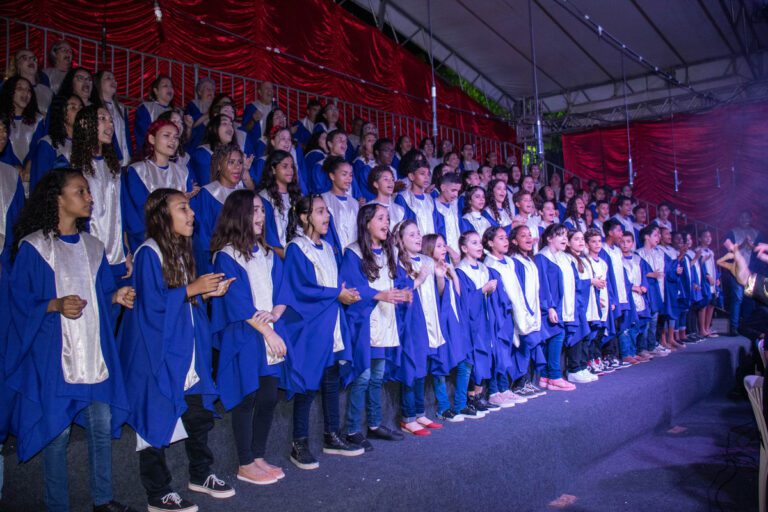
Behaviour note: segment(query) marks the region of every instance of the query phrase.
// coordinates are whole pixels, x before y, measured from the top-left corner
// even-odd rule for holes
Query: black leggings
[[[274,377],[260,377],[259,389],[246,396],[237,406],[232,409],[232,424],[237,450],[240,466],[250,465],[256,458],[263,458],[276,404],[278,399],[278,379]]]
[[[567,369],[569,373],[574,373],[586,369],[589,356],[589,338],[585,338],[570,347],[566,347],[566,353]]]

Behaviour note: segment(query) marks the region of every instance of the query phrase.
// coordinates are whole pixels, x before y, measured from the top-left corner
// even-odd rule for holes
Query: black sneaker
[[[465,408],[461,409],[460,414],[462,416],[466,419],[482,419],[488,412],[481,412],[476,409],[472,404],[468,404]]]
[[[374,429],[369,427],[367,433],[367,437],[370,438],[393,441],[400,441],[404,439],[404,434],[398,431],[392,430],[385,426],[381,425]]]
[[[188,488],[193,491],[207,494],[214,498],[222,499],[231,497],[235,495],[235,490],[225,482],[212,473],[203,482],[194,482],[190,480],[188,484]]]
[[[292,445],[292,449],[290,457],[291,462],[301,469],[310,470],[319,468],[319,463],[310,451],[309,446],[308,438],[301,438],[293,441]]]
[[[353,456],[362,455],[366,450],[360,445],[350,443],[336,432],[331,433],[325,433],[324,436],[323,453],[332,455]]]
[[[198,506],[184,499],[179,494],[172,492],[160,497],[148,499],[148,512],[165,512],[169,511],[178,512],[198,512]]]
[[[512,388],[512,392],[518,395],[526,398],[529,399],[534,397],[533,394],[532,390],[528,389],[525,385],[519,385]]]
[[[547,391],[537,386],[531,382],[527,382],[529,383],[526,383],[525,387],[529,389],[532,394],[532,397],[535,398],[543,396],[547,394]]]
[[[369,452],[374,450],[373,446],[368,440],[361,432],[346,435],[346,442],[353,445],[361,446],[365,452]]]
[[[115,501],[110,501],[109,503],[97,506],[95,504],[93,507],[93,512],[138,512],[133,508]]]
[[[447,409],[442,412],[437,414],[437,418],[450,422],[464,422],[464,417],[460,414],[455,414],[451,409]]]
[[[492,403],[482,397],[477,397],[475,405],[478,410],[482,410],[484,409],[491,412],[495,412],[501,410],[500,406]]]

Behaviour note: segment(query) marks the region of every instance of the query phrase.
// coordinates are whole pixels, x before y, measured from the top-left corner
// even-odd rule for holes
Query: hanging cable
[[[671,87],[668,86],[668,99],[670,107],[671,138],[672,138],[673,163],[674,175],[674,192],[677,194],[679,191],[680,186],[682,182],[679,178],[679,174],[677,166],[676,153],[675,128],[674,121],[674,116],[673,99],[671,93]]]
[[[628,159],[629,186],[634,186],[634,177],[631,142],[630,131],[630,123],[628,106],[627,95],[627,80],[625,71],[624,56],[625,55],[621,54],[621,68],[623,84],[624,107],[625,113],[626,127],[627,137]]]
[[[532,0],[528,0],[529,14],[530,43],[531,49],[534,92],[534,104],[536,120],[536,129],[537,149],[539,161],[543,161],[544,155],[542,128],[539,105],[539,97],[537,71],[537,63],[535,45],[535,34],[532,13]]]
[[[429,53],[431,72],[431,89],[432,111],[432,134],[434,139],[434,143],[437,144],[438,136],[437,111],[437,97],[435,75],[435,70],[433,52],[433,36],[432,25],[431,0],[428,0],[427,4],[428,10],[429,47]]]

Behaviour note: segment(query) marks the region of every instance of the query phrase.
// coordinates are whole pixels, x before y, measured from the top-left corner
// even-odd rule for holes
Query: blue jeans
[[[506,391],[510,388],[509,384],[509,380],[506,374],[502,373],[495,373],[495,375],[490,379],[489,384],[489,394],[492,395],[496,393],[502,393]]]
[[[658,344],[657,329],[658,325],[659,313],[653,313],[649,321],[647,330],[646,334],[647,338],[646,345],[648,351],[652,351],[656,348]]]
[[[468,387],[472,371],[472,364],[467,360],[466,360],[458,364],[456,371],[456,375],[453,412],[458,413],[463,409],[466,408],[467,402],[467,395]]]
[[[446,379],[445,376],[433,376],[433,384],[435,397],[437,404],[437,411],[441,413],[450,409],[451,408],[447,393]]]
[[[741,310],[743,299],[743,287],[739,285],[734,278],[728,278],[728,284],[727,288],[728,292],[728,296],[730,328],[731,331],[737,331],[740,323]]]
[[[415,378],[412,386],[401,385],[401,409],[402,421],[407,423],[415,421],[417,417],[424,416],[425,412],[424,396],[425,394],[425,378]]]
[[[545,345],[544,349],[547,362],[546,367],[544,370],[544,377],[555,380],[562,378],[562,371],[560,365],[560,361],[565,334],[564,330],[558,334],[553,336],[545,341]]]
[[[93,402],[78,414],[86,426],[90,472],[90,485],[93,502],[96,506],[107,504],[112,500],[111,414],[110,405],[100,402]],[[53,512],[65,512],[69,510],[69,502],[67,470],[67,451],[71,425],[43,449],[44,495],[47,510]]]
[[[637,355],[638,349],[637,343],[638,331],[638,323],[633,323],[631,327],[620,332],[619,337],[619,347],[621,358]]]
[[[370,368],[361,373],[350,386],[348,396],[348,403],[346,428],[348,435],[362,431],[362,413],[365,406],[369,428],[377,428],[381,422],[381,390],[383,383],[383,377],[385,369],[385,359],[371,359]]]

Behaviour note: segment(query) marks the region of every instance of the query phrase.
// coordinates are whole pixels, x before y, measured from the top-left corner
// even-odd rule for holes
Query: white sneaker
[[[655,356],[660,357],[665,357],[669,355],[670,355],[671,351],[660,345],[659,344],[652,352]]]
[[[592,382],[591,378],[585,375],[582,369],[582,371],[572,373],[568,373],[567,380],[572,383],[582,384]]]
[[[527,398],[519,395],[510,390],[505,391],[501,394],[505,399],[514,403],[519,404],[525,403],[529,400]]]

